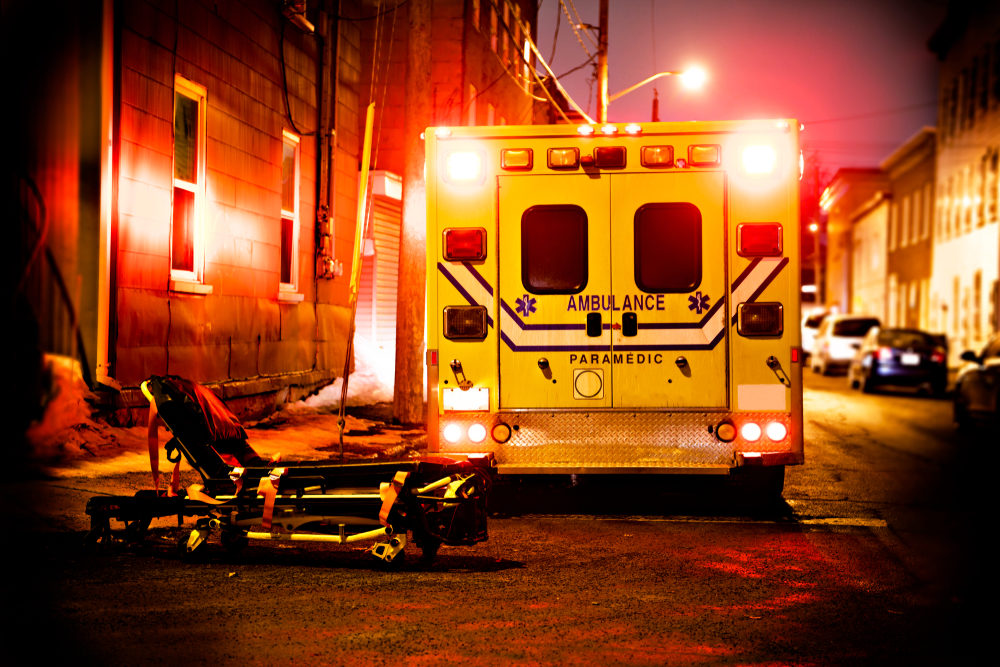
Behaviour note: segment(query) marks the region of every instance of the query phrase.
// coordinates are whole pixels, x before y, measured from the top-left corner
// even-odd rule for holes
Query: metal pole
[[[598,122],[603,123],[607,122],[607,113],[609,101],[608,96],[608,71],[607,56],[608,34],[608,0],[600,0],[599,29],[598,64],[599,103]]]

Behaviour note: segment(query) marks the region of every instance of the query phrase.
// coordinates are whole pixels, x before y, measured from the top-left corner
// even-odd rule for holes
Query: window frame
[[[280,223],[278,232],[279,268],[279,292],[289,294],[296,293],[298,288],[299,260],[300,215],[301,157],[301,137],[283,128],[282,133],[282,184],[284,180],[284,150],[286,146],[293,146],[294,151],[293,166],[294,171],[293,198],[293,210],[286,209],[282,200],[280,212]],[[281,268],[284,253],[282,228],[286,219],[292,223],[292,233],[289,263],[289,282],[282,281]]]
[[[575,204],[538,204],[525,209],[521,216],[520,229],[520,264],[522,285],[527,292],[538,295],[557,295],[578,294],[584,291],[589,283],[590,243],[590,220],[585,209]],[[582,273],[580,282],[572,286],[550,287],[540,287],[531,280],[533,265],[532,256],[526,251],[536,239],[528,234],[528,223],[539,224],[534,220],[537,214],[543,214],[547,211],[565,211],[582,216],[582,228],[579,239],[582,243],[582,256],[579,260],[579,267]],[[563,248],[568,247],[564,243]]]
[[[633,216],[633,276],[636,286],[645,293],[656,294],[681,294],[691,292],[698,289],[704,279],[703,253],[704,245],[704,218],[700,208],[691,202],[677,201],[679,202],[648,202],[637,208]],[[665,287],[649,285],[643,280],[642,272],[643,266],[643,251],[652,248],[653,244],[640,243],[640,219],[646,211],[670,210],[673,209],[688,209],[697,215],[697,230],[696,238],[692,237],[696,244],[697,248],[688,248],[693,252],[689,253],[696,263],[692,268],[696,269],[696,279],[684,285],[674,285]]]
[[[193,100],[197,105],[197,115],[195,139],[196,143],[195,155],[196,165],[194,182],[177,177],[176,134],[172,135],[171,156],[172,167],[171,212],[169,243],[169,263],[172,288],[181,287],[176,283],[201,284],[204,279],[204,239],[206,187],[207,99],[207,88],[175,73],[174,84],[172,134],[176,122],[178,95]],[[194,198],[192,221],[191,239],[193,256],[191,269],[175,268],[174,251],[174,238],[177,220],[175,193],[178,188],[192,194]]]

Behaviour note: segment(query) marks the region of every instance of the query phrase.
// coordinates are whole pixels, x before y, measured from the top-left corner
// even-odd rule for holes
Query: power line
[[[848,116],[818,120],[803,120],[808,125],[812,125],[828,123],[846,122],[856,120],[862,120],[882,116],[889,116],[925,108],[937,106],[937,101],[932,101],[891,109],[880,110],[852,116]]]

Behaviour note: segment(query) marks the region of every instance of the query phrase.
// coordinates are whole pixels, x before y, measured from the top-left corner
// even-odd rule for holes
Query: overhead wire
[[[530,30],[520,19],[514,18],[520,28],[521,32],[535,57],[549,75],[552,82],[564,97],[569,105],[580,114],[589,123],[595,122],[565,90],[530,36]],[[534,67],[519,53],[520,58],[528,65],[528,70],[548,100],[552,104],[567,123],[572,122],[550,93]],[[509,26],[505,22],[500,22],[506,32],[513,39]],[[498,10],[497,0],[490,0],[490,4]]]
[[[565,0],[559,0],[559,4],[563,11],[577,39],[577,40],[588,56],[592,55],[580,35],[579,27],[583,24],[575,7],[573,7],[574,13],[576,13],[576,21],[571,17]],[[587,33],[589,36],[589,31]]]
[[[406,0],[387,10],[381,10],[382,0],[378,0],[376,14],[366,19],[375,19],[369,92],[369,101],[376,101],[377,113],[373,143],[369,160],[369,165],[377,165],[382,138],[381,130],[385,112],[389,73],[392,57],[397,14],[395,10],[405,4]],[[349,384],[351,359],[354,350],[355,322],[358,299],[354,298],[352,308],[342,381],[338,420],[341,458],[343,458],[343,438],[346,421],[346,407]],[[358,206],[364,206],[364,221],[361,237],[357,242],[363,245],[368,235],[368,229],[372,214],[373,198],[370,192],[364,202],[358,202]],[[386,29],[384,18],[392,14],[392,20],[384,47],[382,43]],[[357,254],[358,261],[363,263],[363,251]]]

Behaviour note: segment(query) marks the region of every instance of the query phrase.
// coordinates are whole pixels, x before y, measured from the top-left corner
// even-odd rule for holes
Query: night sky
[[[609,104],[610,121],[650,121],[653,87],[659,92],[659,120],[700,120],[793,117],[804,122],[803,147],[807,155],[815,155],[829,176],[839,167],[875,166],[923,127],[936,124],[937,59],[925,45],[945,14],[945,0],[611,0],[609,15],[609,96],[655,73],[699,64],[710,76],[702,92],[685,91],[673,77],[662,78]],[[538,18],[538,47],[547,60],[552,54],[557,14],[560,22],[552,68],[575,101],[596,119],[597,90],[591,65],[562,76],[588,58],[557,0],[541,0]],[[565,0],[571,14],[574,8],[583,22],[596,26],[589,36],[580,30],[580,37],[592,54],[596,52],[599,0]]]

